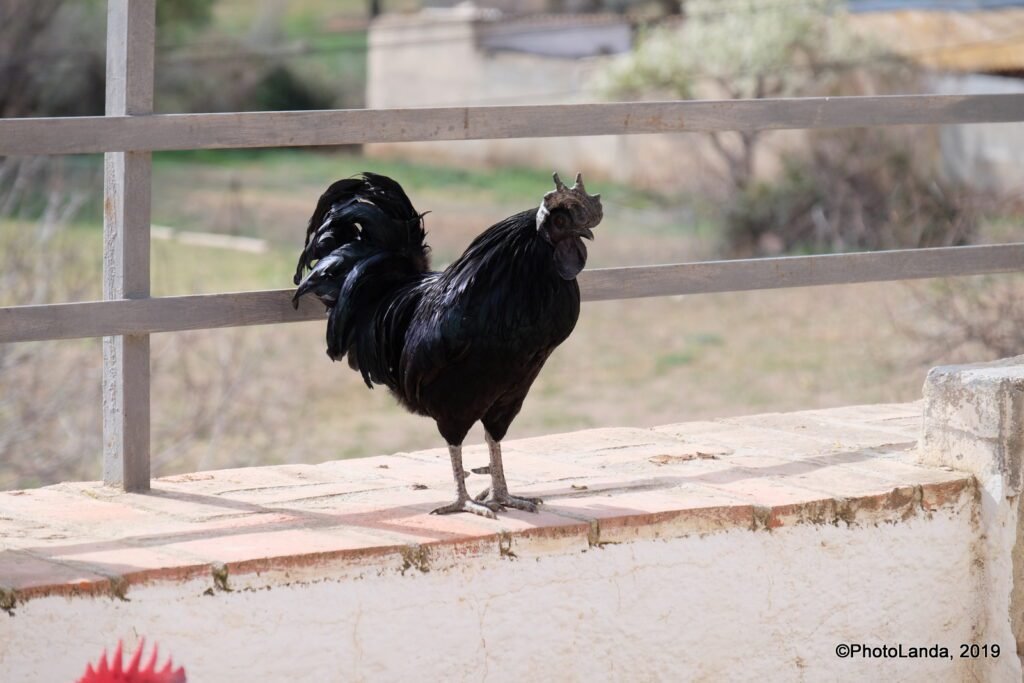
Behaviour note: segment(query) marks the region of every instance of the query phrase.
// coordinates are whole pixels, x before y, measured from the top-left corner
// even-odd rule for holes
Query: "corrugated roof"
[[[854,14],[852,19],[857,29],[878,40],[895,52],[923,65],[941,70],[979,72],[1013,71],[1024,68],[1024,7],[971,12],[911,10]]]
[[[847,0],[847,7],[854,12],[873,11],[922,10],[966,11],[1003,8],[1017,6],[1024,6],[1024,0]]]

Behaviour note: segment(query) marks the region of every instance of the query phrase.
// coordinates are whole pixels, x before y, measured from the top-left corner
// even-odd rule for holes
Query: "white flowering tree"
[[[605,95],[614,98],[655,98],[692,99],[697,92],[718,92],[732,98],[761,98],[810,95],[835,92],[839,75],[863,63],[882,63],[886,53],[852,31],[842,4],[834,0],[687,0],[685,20],[675,25],[656,28],[641,35],[634,51],[615,60],[597,74],[594,86]],[[734,189],[742,191],[751,183],[759,132],[737,133],[738,142],[728,143],[722,134],[710,133],[711,144],[727,166]]]

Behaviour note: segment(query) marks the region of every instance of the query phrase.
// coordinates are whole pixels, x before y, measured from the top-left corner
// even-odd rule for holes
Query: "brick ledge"
[[[538,515],[508,510],[497,521],[466,515],[437,517],[427,513],[453,495],[445,449],[324,463],[213,471],[157,479],[150,494],[121,494],[93,482],[0,493],[0,608],[9,612],[25,600],[48,595],[108,595],[124,598],[133,585],[197,580],[209,592],[325,578],[369,571],[428,571],[480,555],[509,557],[581,550],[605,544],[738,530],[761,532],[802,524],[865,525],[892,523],[976,503],[978,488],[970,475],[911,463],[919,429],[921,402],[690,422],[648,429],[609,428],[506,442],[506,469],[513,492],[541,496],[547,502]],[[487,462],[483,447],[466,448],[467,468]],[[471,491],[486,486],[486,477],[470,476]]]

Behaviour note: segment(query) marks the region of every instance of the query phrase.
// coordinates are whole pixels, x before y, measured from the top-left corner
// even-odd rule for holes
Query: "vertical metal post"
[[[107,485],[122,487],[126,491],[146,491],[150,485],[150,343],[148,334],[103,338],[103,427],[104,439],[103,478]],[[151,152],[117,152],[105,154],[104,205],[104,299],[149,298],[150,287]],[[153,109],[154,46],[155,38],[155,0],[108,0],[106,64],[106,116],[149,115]]]

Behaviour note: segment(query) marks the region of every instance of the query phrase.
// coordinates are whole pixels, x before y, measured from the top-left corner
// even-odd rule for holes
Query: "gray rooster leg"
[[[488,469],[491,476],[492,484],[478,495],[475,500],[491,509],[498,510],[508,507],[536,513],[542,500],[538,498],[517,497],[509,494],[503,470],[500,442],[495,441],[489,433],[485,431],[485,437],[489,448],[490,462]]]
[[[457,489],[457,498],[455,502],[432,510],[430,514],[448,514],[460,512],[468,512],[496,520],[496,513],[489,507],[473,501],[468,494],[465,483],[465,475],[462,462],[461,446],[449,446],[449,450],[454,478]]]

